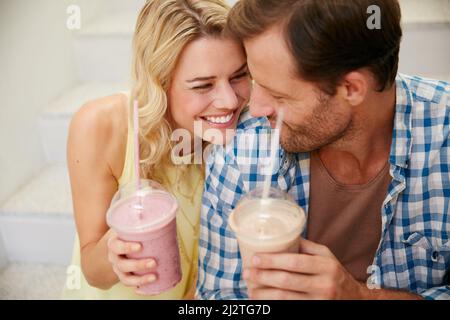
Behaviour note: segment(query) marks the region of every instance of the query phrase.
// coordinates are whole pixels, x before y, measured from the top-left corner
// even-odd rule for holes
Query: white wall
[[[450,24],[435,24],[433,25],[406,25],[403,29],[403,37],[401,47],[399,69],[400,72],[412,75],[419,75],[427,77],[437,78],[443,80],[450,81],[450,61],[449,57],[450,49]]]
[[[72,32],[66,28],[67,7],[73,3],[81,7],[82,26],[100,11],[107,12],[111,6],[120,7],[120,1],[96,0],[38,0],[34,1],[26,0],[0,0],[0,67],[2,80],[0,84],[0,95],[2,104],[0,106],[0,204],[11,194],[25,183],[45,165],[43,151],[37,131],[37,118],[40,112],[57,96],[64,90],[70,87],[77,81],[73,53]]]
[[[19,1],[2,1],[0,5],[0,67],[2,79],[0,83],[0,94],[2,102],[0,109],[0,144],[1,148],[0,159],[0,201],[4,200],[7,196],[41,168],[44,163],[44,156],[37,133],[36,120],[39,113],[48,101],[62,89],[69,86],[73,80],[74,69],[70,63],[69,37],[64,26],[64,3],[51,0],[38,1],[17,0]]]
[[[62,0],[39,0],[35,1],[23,0],[6,1],[0,0],[0,68],[1,72],[0,91],[1,102],[0,109],[0,203],[41,169],[44,165],[44,155],[37,132],[37,117],[46,105],[60,93],[74,84],[76,80],[72,43],[72,33],[66,28],[67,8],[69,4],[79,4],[82,10],[82,23],[86,21],[93,15],[100,5],[97,1],[80,0],[76,1]]]

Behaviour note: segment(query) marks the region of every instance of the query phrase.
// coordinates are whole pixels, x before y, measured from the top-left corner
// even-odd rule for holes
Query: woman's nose
[[[223,86],[222,86],[218,94],[216,101],[217,108],[228,109],[235,110],[238,106],[238,98],[236,93],[231,86],[231,85],[227,84]]]

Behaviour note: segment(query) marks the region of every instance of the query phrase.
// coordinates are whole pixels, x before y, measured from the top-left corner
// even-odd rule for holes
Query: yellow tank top
[[[79,272],[78,277],[68,270],[68,276],[63,293],[63,299],[98,299],[103,300],[112,299],[116,300],[135,299],[162,300],[175,300],[193,297],[197,273],[197,261],[201,197],[203,189],[203,175],[201,167],[196,164],[171,166],[165,172],[163,184],[178,200],[180,207],[177,217],[177,226],[179,246],[181,259],[182,279],[176,287],[162,294],[155,296],[143,296],[135,294],[133,289],[125,286],[119,282],[108,290],[103,290],[89,286],[81,271],[81,263],[79,239],[77,234],[75,241],[70,271]],[[126,152],[123,172],[118,182],[120,187],[134,180],[134,156],[133,129],[129,124],[128,131]],[[190,159],[192,155],[178,158],[181,164],[185,157]]]

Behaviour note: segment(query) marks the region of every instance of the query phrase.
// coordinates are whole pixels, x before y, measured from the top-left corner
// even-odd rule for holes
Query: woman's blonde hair
[[[208,36],[217,37],[222,35],[226,25],[227,16],[230,8],[223,0],[148,0],[139,15],[133,40],[133,51],[132,86],[130,98],[130,107],[136,99],[139,106],[141,170],[145,177],[159,181],[157,172],[162,166],[170,162],[172,128],[166,118],[168,107],[167,92],[170,86],[171,78],[181,53],[188,43],[199,38]]]

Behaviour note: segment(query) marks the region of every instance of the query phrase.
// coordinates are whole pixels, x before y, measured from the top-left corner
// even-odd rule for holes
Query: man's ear
[[[368,91],[369,84],[367,76],[364,72],[358,71],[352,71],[344,76],[341,83],[341,89],[342,98],[347,101],[350,105],[354,106],[359,105],[366,99],[366,95]]]

